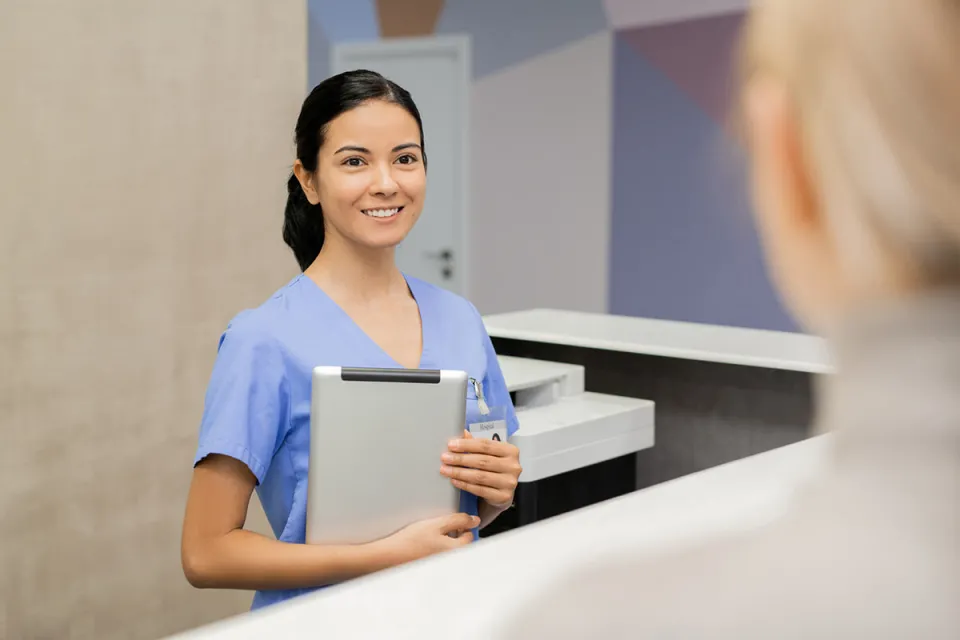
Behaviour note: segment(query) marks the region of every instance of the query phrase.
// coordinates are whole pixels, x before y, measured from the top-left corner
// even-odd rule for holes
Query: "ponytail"
[[[287,184],[288,197],[285,209],[282,235],[285,242],[292,250],[302,272],[311,265],[319,254],[324,242],[324,232],[322,208],[319,204],[311,204],[308,200],[296,175],[291,175]]]

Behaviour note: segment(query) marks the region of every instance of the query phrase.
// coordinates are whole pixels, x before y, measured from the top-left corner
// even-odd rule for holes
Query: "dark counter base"
[[[518,487],[515,498],[515,506],[504,513],[482,531],[481,537],[489,537],[498,533],[558,515],[635,491],[637,462],[636,453],[531,483],[521,483]]]
[[[631,487],[640,489],[809,438],[812,415],[812,374],[769,369],[512,340],[493,339],[497,354],[584,365],[587,391],[653,400],[655,404],[656,446],[634,455],[532,484],[533,498],[519,491],[516,508],[502,515],[494,526],[507,528],[523,522],[539,520],[625,493],[623,483],[629,481],[623,468],[635,460]]]

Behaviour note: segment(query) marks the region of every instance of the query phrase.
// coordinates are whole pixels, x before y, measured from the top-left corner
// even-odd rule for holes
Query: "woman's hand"
[[[400,564],[464,546],[473,541],[472,529],[480,524],[478,517],[462,513],[452,515],[416,522],[373,544],[385,549],[395,564]]]
[[[477,496],[495,508],[504,509],[511,505],[522,469],[519,460],[519,449],[512,444],[491,440],[473,438],[469,432],[465,432],[464,438],[451,441],[449,445],[449,451],[441,455],[442,464],[441,473],[449,478],[454,486]]]

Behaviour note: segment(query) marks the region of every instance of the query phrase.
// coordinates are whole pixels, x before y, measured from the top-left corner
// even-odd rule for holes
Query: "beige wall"
[[[250,594],[195,591],[185,583],[179,564],[179,532],[204,392],[220,331],[236,310],[258,303],[294,273],[295,263],[280,240],[285,178],[292,158],[291,131],[306,84],[305,3],[301,0],[5,0],[0,3],[0,495],[0,638],[153,638],[247,609]]]
[[[608,310],[609,250],[611,211],[611,158],[612,33],[601,32],[542,54],[474,81],[472,102],[470,240],[471,268],[470,297],[481,313],[490,314],[542,307],[601,313]],[[577,78],[576,91],[570,91],[570,78]],[[523,171],[517,171],[517,158],[523,158]]]

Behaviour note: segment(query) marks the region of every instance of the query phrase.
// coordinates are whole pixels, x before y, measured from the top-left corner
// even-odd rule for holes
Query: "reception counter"
[[[584,367],[576,365],[499,355],[500,364],[508,389],[513,397],[520,428],[510,441],[520,449],[520,461],[523,468],[516,494],[515,506],[482,532],[485,537],[636,490],[636,454],[655,445],[655,404],[648,400],[586,391]]]
[[[180,640],[251,640],[299,638],[483,639],[494,637],[505,613],[557,578],[598,559],[644,551],[653,553],[678,545],[697,542],[717,533],[750,529],[776,518],[783,510],[793,490],[818,469],[829,450],[829,436],[822,436],[724,465],[479,542],[467,548],[400,567],[263,610],[217,623],[180,636]]]
[[[824,341],[808,335],[629,317],[543,309],[488,316],[484,319],[498,354],[583,366],[586,392],[641,399],[655,403],[656,444],[634,455],[635,488],[643,488],[806,439],[812,417],[811,392],[814,376],[831,373],[833,366]],[[578,490],[579,479],[554,479],[550,490],[557,495]]]

